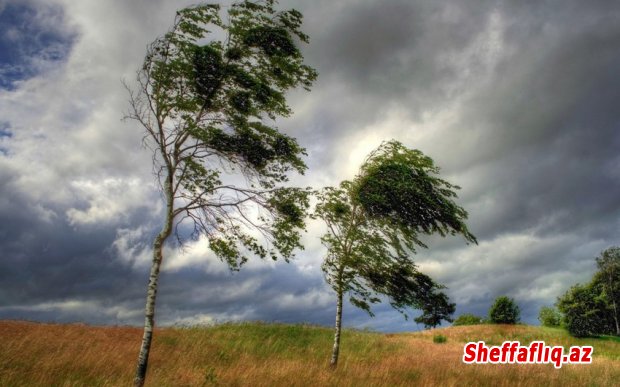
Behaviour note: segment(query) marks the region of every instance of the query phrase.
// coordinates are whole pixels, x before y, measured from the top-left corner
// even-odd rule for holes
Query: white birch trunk
[[[145,310],[145,322],[143,335],[134,382],[134,387],[140,387],[144,386],[153,332],[154,324],[155,305],[159,274],[163,258],[162,251],[165,242],[172,232],[173,216],[173,202],[172,183],[168,177],[165,183],[164,189],[167,201],[166,217],[164,226],[155,239],[153,245],[153,257],[147,290],[147,296]]]
[[[338,294],[335,327],[334,344],[330,364],[330,366],[335,368],[337,364],[339,355],[340,341],[341,331],[342,309],[342,303],[343,297],[342,290],[339,289]]]

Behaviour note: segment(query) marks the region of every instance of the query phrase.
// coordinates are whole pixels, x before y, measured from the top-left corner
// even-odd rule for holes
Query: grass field
[[[332,329],[314,326],[244,323],[210,327],[166,328],[156,329],[147,378],[147,386],[314,386],[318,385],[339,386],[479,385],[484,386],[528,385],[563,386],[620,386],[620,340],[616,338],[576,339],[569,336],[562,330],[529,326],[483,325],[445,328],[415,333],[385,334],[347,330],[343,333],[340,363],[335,372],[329,369],[328,362],[332,341]],[[141,329],[130,327],[94,327],[78,324],[60,325],[0,320],[0,386],[130,386],[141,335]],[[466,365],[461,362],[465,342],[483,340],[489,345],[497,345],[506,340],[519,340],[523,346],[535,340],[543,340],[548,345],[592,345],[594,349],[593,363],[589,365],[565,365],[559,370],[550,365]],[[434,343],[433,337],[440,334],[447,338],[446,343]]]

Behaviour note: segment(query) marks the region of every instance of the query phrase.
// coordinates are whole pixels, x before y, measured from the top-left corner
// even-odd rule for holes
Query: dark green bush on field
[[[499,324],[516,324],[520,319],[520,310],[518,306],[513,299],[506,296],[501,296],[496,299],[494,303],[491,307],[489,311],[489,319],[492,323]]]
[[[439,344],[448,342],[447,341],[447,337],[443,335],[434,335],[433,338],[433,342]]]
[[[483,317],[477,316],[473,314],[467,313],[459,316],[455,319],[452,325],[456,326],[477,325],[482,324],[485,322]]]
[[[613,321],[604,301],[600,296],[600,291],[592,284],[581,285],[577,284],[570,288],[565,295],[559,298],[557,303],[558,309],[564,314],[563,325],[572,336],[579,337],[595,336],[599,334],[613,334]]]

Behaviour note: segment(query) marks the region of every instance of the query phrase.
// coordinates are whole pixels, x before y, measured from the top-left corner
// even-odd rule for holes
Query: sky
[[[461,186],[457,203],[469,212],[467,224],[480,243],[468,246],[461,237],[428,237],[428,249],[419,250],[413,259],[421,270],[445,285],[459,315],[467,312],[485,316],[494,298],[505,294],[515,299],[526,323],[536,324],[539,307],[551,304],[573,284],[587,282],[596,270],[594,258],[604,249],[620,243],[620,6],[614,1],[544,1],[280,0],[279,8],[301,10],[310,43],[302,48],[306,61],[320,73],[311,92],[295,91],[288,95],[293,114],[276,125],[307,149],[308,172],[291,180],[301,186],[333,186],[354,176],[366,155],[384,140],[395,139],[432,157],[446,180]],[[152,239],[163,223],[163,204],[152,173],[150,154],[142,145],[143,130],[134,122],[121,120],[130,107],[122,79],[132,85],[148,44],[168,30],[176,10],[193,2],[175,0],[0,0],[0,318],[97,324],[142,325]],[[165,325],[255,320],[333,325],[336,296],[325,283],[319,266],[326,252],[319,239],[325,230],[319,222],[309,222],[303,241],[305,247],[291,263],[251,260],[235,274],[213,256],[203,239],[180,248],[166,247],[157,303],[156,324]],[[344,307],[343,326],[396,332],[423,328],[384,304],[374,307],[374,319],[347,303]]]

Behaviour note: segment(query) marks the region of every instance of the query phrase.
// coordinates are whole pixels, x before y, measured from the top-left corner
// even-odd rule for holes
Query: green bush
[[[557,306],[559,310],[564,316],[563,321],[564,326],[572,336],[579,337],[585,337],[613,333],[613,318],[609,312],[604,300],[599,296],[601,292],[594,283],[583,285],[577,284],[572,287],[562,296],[558,300]]]
[[[520,310],[518,306],[513,299],[506,296],[501,296],[496,299],[494,303],[491,307],[489,311],[489,319],[492,323],[499,324],[516,324],[520,319]]]
[[[542,326],[549,327],[559,327],[561,322],[561,314],[553,307],[544,306],[540,308],[538,319]]]
[[[433,342],[436,343],[443,343],[447,342],[447,337],[443,335],[438,334],[433,336]]]
[[[474,325],[483,324],[484,322],[484,318],[479,316],[474,315],[474,314],[467,313],[459,316],[455,319],[452,325],[455,326],[459,326]]]

